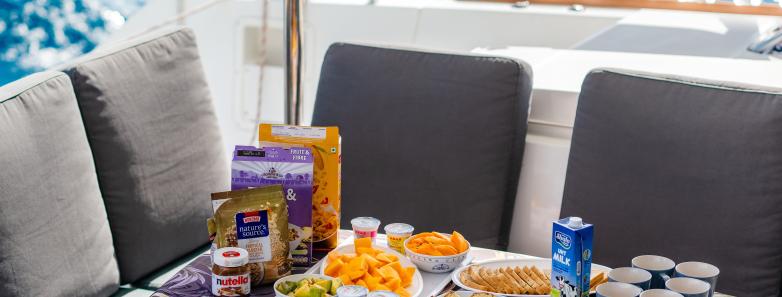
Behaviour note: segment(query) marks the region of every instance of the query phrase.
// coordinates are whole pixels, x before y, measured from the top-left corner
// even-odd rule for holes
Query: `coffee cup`
[[[679,293],[685,297],[708,297],[711,288],[710,284],[704,281],[697,279],[686,277],[676,277],[668,280],[665,284],[667,289],[675,292]]]
[[[631,263],[633,267],[645,270],[651,274],[652,276],[649,289],[665,289],[665,282],[670,278],[674,271],[675,266],[675,262],[668,258],[654,255],[641,255],[643,256],[638,256],[632,259]]]
[[[650,287],[650,283],[652,278],[652,274],[645,270],[639,268],[631,267],[622,267],[613,269],[608,273],[608,278],[610,282],[615,282],[626,283],[634,285],[639,287],[644,290],[648,290]]]
[[[683,297],[681,294],[676,292],[664,289],[651,289],[643,292],[638,296],[641,297]]]
[[[636,297],[640,295],[642,291],[641,288],[631,284],[616,282],[609,282],[598,285],[596,288],[596,297]]]
[[[716,266],[707,263],[699,262],[684,262],[677,265],[676,264],[674,276],[679,277],[686,277],[698,279],[709,283],[711,288],[709,293],[709,297],[713,296],[716,287],[717,281],[720,271]]]

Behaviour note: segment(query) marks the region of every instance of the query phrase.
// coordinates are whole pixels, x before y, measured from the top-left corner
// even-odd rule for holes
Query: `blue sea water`
[[[0,86],[29,74],[60,64],[91,50],[111,32],[120,28],[124,23],[126,18],[142,6],[146,0],[0,0]]]

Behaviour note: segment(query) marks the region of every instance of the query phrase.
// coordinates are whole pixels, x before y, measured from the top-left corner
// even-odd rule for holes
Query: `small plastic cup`
[[[387,243],[389,247],[395,250],[404,255],[405,253],[404,247],[404,243],[412,234],[415,228],[411,225],[403,223],[393,223],[385,226],[384,230],[387,236]]]
[[[351,220],[352,227],[355,239],[370,237],[374,245],[376,238],[378,229],[381,222],[377,219],[372,217],[356,217]]]

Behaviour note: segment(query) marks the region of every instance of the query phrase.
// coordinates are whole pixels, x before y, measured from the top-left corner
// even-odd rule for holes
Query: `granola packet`
[[[231,247],[239,247],[248,251],[251,282],[253,286],[270,283],[291,273],[291,262],[289,258],[288,240],[289,236],[288,221],[288,211],[281,184],[266,187],[215,193],[211,194],[214,211],[214,226],[216,233],[214,244],[216,248]]]

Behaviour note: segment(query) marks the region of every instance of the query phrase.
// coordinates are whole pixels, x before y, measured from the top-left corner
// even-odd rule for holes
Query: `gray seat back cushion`
[[[338,125],[342,134],[344,161],[342,167],[342,225],[350,228],[349,219],[358,216],[377,216],[383,223],[402,222],[410,223],[419,231],[461,232],[476,246],[506,248],[524,145],[530,93],[531,76],[529,67],[517,61],[505,58],[435,53],[337,43],[330,47],[323,63],[312,125]]]
[[[67,70],[72,79],[94,156],[100,184],[112,229],[122,281],[133,282],[208,242],[205,221],[211,214],[210,193],[228,189],[229,174],[228,165],[209,90],[204,77],[193,32],[186,29],[167,32],[160,36],[118,49],[104,50],[95,57],[89,57]]]
[[[782,277],[782,176],[782,91],[617,70],[598,70],[589,74],[583,84],[579,100],[563,198],[562,216],[582,216],[586,222],[595,223],[594,262],[614,267],[629,266],[631,258],[638,255],[651,254],[667,256],[676,262],[703,261],[714,264],[721,269],[716,291],[741,296],[779,296]]]
[[[118,289],[119,275],[106,213],[99,189],[92,156],[70,80],[63,72],[45,72],[29,76],[0,88],[0,237],[0,296],[108,296]]]

